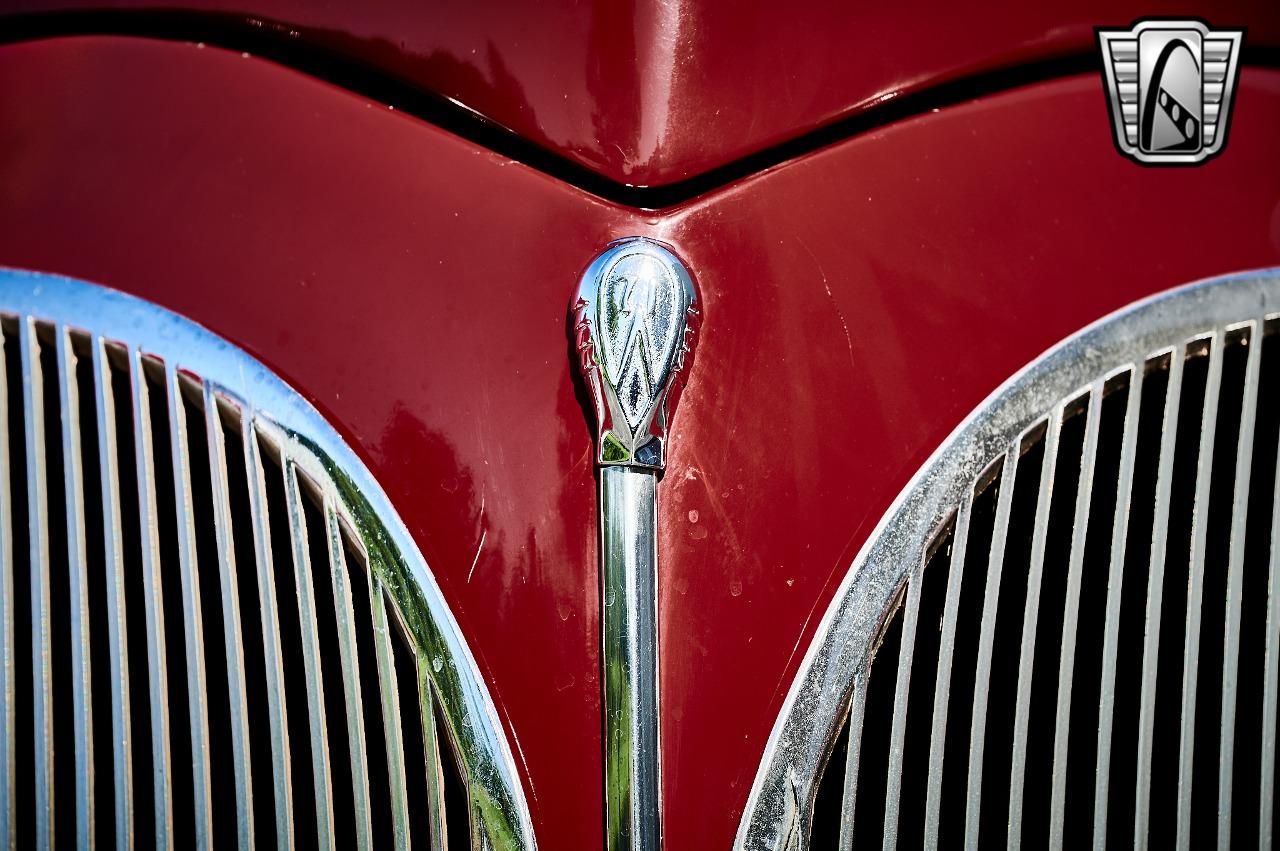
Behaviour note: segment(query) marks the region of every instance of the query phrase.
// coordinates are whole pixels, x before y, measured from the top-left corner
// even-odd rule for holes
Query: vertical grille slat
[[[1028,728],[1032,691],[1033,667],[1048,528],[1049,511],[1058,454],[1058,445],[1064,412],[1060,405],[1049,418],[1044,443],[1044,459],[1041,470],[1032,540],[1031,561],[1025,601],[1014,722],[1008,822],[1008,842],[1010,847],[1016,847],[1021,839],[1024,781],[1026,765]]]
[[[169,436],[174,492],[174,504],[178,550],[178,571],[181,589],[186,660],[185,664],[192,765],[195,841],[197,848],[209,848],[213,835],[210,767],[209,724],[207,705],[208,686],[206,673],[204,640],[194,525],[186,414],[179,376],[172,361],[165,363],[164,378],[168,406]]]
[[[425,660],[418,660],[418,686],[422,701],[422,716],[427,794],[425,801],[430,841],[430,851],[446,851],[449,842],[445,814],[445,781],[441,756],[439,732],[436,717],[436,700]]]
[[[895,847],[896,843],[902,782],[903,756],[907,720],[908,698],[912,670],[913,654],[923,582],[912,581],[908,586],[903,617],[902,636],[899,651],[893,717],[891,728],[884,814],[883,840],[885,849]]]
[[[1136,455],[1144,369],[1132,367],[1128,371],[1128,390],[1117,484],[1117,501],[1113,520],[1101,670],[1093,832],[1095,849],[1104,849],[1106,845],[1115,701],[1115,685],[1125,562]]]
[[[1135,797],[1134,844],[1145,846],[1150,818],[1151,767],[1155,720],[1160,631],[1163,597],[1165,554],[1167,542],[1175,445],[1177,441],[1184,354],[1179,349],[1169,358],[1169,373],[1156,482],[1155,510],[1151,542],[1146,611],[1146,631],[1143,650],[1142,687],[1139,711],[1137,785]]]
[[[93,718],[91,700],[90,642],[87,558],[85,548],[84,483],[81,462],[80,408],[76,375],[77,357],[71,349],[70,330],[59,326],[54,331],[60,397],[63,482],[65,496],[66,536],[71,641],[72,711],[74,730],[74,755],[76,818],[76,845],[88,848],[93,831],[94,811],[92,746],[93,742]]]
[[[0,655],[0,703],[0,772],[4,772],[0,779],[0,849],[11,849],[16,846],[15,814],[15,771],[15,677],[17,673],[14,655],[14,570],[13,523],[10,492],[10,451],[9,372],[4,330],[0,326],[0,459],[6,469],[0,471]]]
[[[154,805],[154,829],[157,848],[173,848],[173,807],[171,754],[164,599],[161,583],[155,465],[152,438],[151,393],[143,368],[143,354],[131,349],[128,353],[133,401],[135,454],[141,541],[140,545],[148,663],[149,700],[151,713],[152,766]]]
[[[381,706],[386,747],[386,757],[389,786],[391,817],[394,845],[398,848],[410,847],[408,804],[405,792],[405,764],[398,682],[383,588],[378,580],[373,577],[371,569],[369,579],[369,588],[374,646],[381,690]]]
[[[980,630],[979,645],[975,666],[975,684],[970,736],[970,758],[967,781],[965,830],[965,848],[975,849],[979,846],[985,745],[987,732],[989,686],[991,677],[995,630],[1012,508],[1012,500],[1021,452],[1020,442],[1006,451],[1004,465],[1000,475],[1001,485],[994,524]]]
[[[1235,482],[1233,495],[1226,600],[1227,611],[1223,650],[1223,681],[1220,716],[1221,720],[1219,751],[1218,819],[1217,830],[1219,848],[1230,848],[1237,684],[1239,666],[1244,560],[1249,497],[1250,491],[1259,376],[1263,343],[1261,322],[1253,321],[1247,327],[1244,340],[1248,348],[1235,467]]]
[[[20,341],[24,390],[24,415],[27,468],[27,489],[31,624],[34,632],[32,647],[33,728],[35,813],[35,841],[41,848],[52,844],[53,770],[53,745],[52,710],[49,548],[47,509],[47,472],[41,460],[45,457],[43,379],[34,319],[23,319],[20,323]]]
[[[336,617],[343,693],[345,705],[354,799],[355,840],[357,847],[363,851],[372,847],[371,814],[366,738],[359,678],[359,662],[354,612],[350,586],[351,580],[346,561],[339,521],[331,503],[326,499],[324,506],[324,515]]]
[[[112,716],[111,735],[113,759],[114,835],[116,848],[130,848],[133,843],[133,805],[132,763],[129,745],[131,732],[129,691],[130,685],[124,579],[123,527],[120,488],[118,439],[112,376],[105,343],[99,339],[91,341],[99,451],[99,478],[102,491],[106,616],[109,647]]]
[[[0,461],[4,462],[5,471],[0,471],[0,599],[0,649],[0,701],[4,702],[0,709],[0,770],[4,770],[4,777],[0,777],[0,848],[13,848],[17,839],[14,828],[15,768],[14,750],[17,745],[14,736],[14,677],[18,675],[14,657],[14,589],[13,510],[10,506],[9,405],[9,355],[6,351],[4,328],[0,325]]]
[[[1077,488],[1075,513],[1068,570],[1064,619],[1061,636],[1053,756],[1050,831],[1050,848],[1061,849],[1063,841],[1067,786],[1068,742],[1071,721],[1072,683],[1075,666],[1076,642],[1085,551],[1085,540],[1089,526],[1095,465],[1097,457],[1104,382],[1100,379],[1090,388],[1084,444]]]
[[[953,539],[952,562],[953,568],[949,573],[942,624],[937,677],[932,713],[924,833],[924,846],[929,849],[938,848],[946,731],[950,698],[950,686],[960,597],[973,504],[972,492],[968,492],[961,504],[958,512]]]
[[[307,528],[304,520],[297,471],[292,461],[287,459],[282,463],[290,540],[293,551],[293,564],[303,662],[305,670],[310,744],[315,801],[317,840],[322,848],[333,842],[333,797],[324,698],[323,672],[321,667],[317,620]]]
[[[1194,500],[1198,509],[1192,515],[1192,548],[1183,659],[1181,727],[1179,741],[1178,797],[1177,816],[1177,846],[1183,851],[1190,848],[1192,779],[1194,750],[1200,634],[1202,611],[1207,531],[1206,527],[1218,412],[1218,402],[1222,379],[1222,358],[1223,336],[1219,329],[1209,340],[1209,362],[1203,409]]]
[[[250,754],[249,713],[245,668],[245,650],[241,625],[240,594],[228,477],[225,437],[213,388],[205,383],[202,392],[209,459],[210,483],[218,562],[228,695],[237,823],[237,846],[241,849],[252,848],[254,831]]]
[[[1273,838],[1274,797],[1275,789],[1275,761],[1277,730],[1277,699],[1280,688],[1280,472],[1276,473],[1274,484],[1270,530],[1267,584],[1266,629],[1265,638],[1261,746],[1259,837],[1259,847],[1271,847]],[[1280,442],[1280,434],[1267,436],[1274,446]]]
[[[272,755],[277,847],[288,850],[294,848],[294,829],[290,759],[280,632],[271,547],[265,477],[256,431],[249,410],[242,411],[241,425],[249,507],[253,526],[253,537],[260,608],[265,676]]]
[[[488,691],[416,546],[366,469],[312,407],[265,368],[196,326],[119,294],[70,281],[29,288],[30,273],[0,270],[0,760],[0,851],[21,848],[359,848],[533,847],[527,806]],[[483,805],[470,808],[470,787]]]
[[[838,839],[840,851],[850,851],[854,846],[854,830],[857,802],[861,747],[865,716],[868,678],[865,669],[854,676],[853,695],[848,722],[849,736],[846,753],[841,811]]]

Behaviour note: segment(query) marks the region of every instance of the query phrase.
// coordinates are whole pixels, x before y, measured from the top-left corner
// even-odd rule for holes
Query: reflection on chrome
[[[689,360],[699,314],[693,283],[683,264],[666,247],[647,239],[635,238],[614,242],[587,268],[572,307],[575,342],[580,358],[579,366],[594,401],[600,471],[599,540],[601,565],[605,742],[606,846],[611,851],[653,851],[661,846],[661,797],[657,596],[657,476],[664,467],[668,427]]]

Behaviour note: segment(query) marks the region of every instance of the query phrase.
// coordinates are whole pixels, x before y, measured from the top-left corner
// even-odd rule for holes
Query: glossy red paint
[[[1248,26],[1248,44],[1280,46],[1280,12],[1273,0],[1224,0],[1208,10],[1203,2],[1144,3],[1133,0],[1065,0],[1048,4],[1006,0],[981,6],[914,0],[892,3],[810,2],[731,3],[712,0],[557,0],[541,3],[373,0],[356,4],[282,0],[13,0],[5,5],[10,11],[121,10],[185,10],[227,17],[249,29],[270,28],[351,56],[447,97],[538,144],[620,183],[639,186],[664,185],[683,180],[887,101],[950,80],[1033,61],[1095,52],[1093,27],[1126,25],[1145,14],[1208,16],[1219,26]]]
[[[649,214],[612,206],[417,121],[267,62],[209,48],[117,38],[81,38],[0,48],[0,263],[74,275],[132,292],[186,314],[251,351],[311,399],[370,464],[426,555],[487,677],[523,771],[540,848],[594,848],[601,844],[598,612],[590,430],[574,393],[566,310],[580,271],[607,240],[641,233],[672,243],[696,275],[705,309],[697,359],[675,423],[671,462],[660,490],[664,823],[667,851],[729,847],[772,722],[818,619],[857,549],[911,474],[959,421],[1007,376],[1055,341],[1127,302],[1205,275],[1280,263],[1280,71],[1244,68],[1227,150],[1196,169],[1143,169],[1116,153],[1098,76],[1070,77],[913,118],[771,170],[676,210]]]

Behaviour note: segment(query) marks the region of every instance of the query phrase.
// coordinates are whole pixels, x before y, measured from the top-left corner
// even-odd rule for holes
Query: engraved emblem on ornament
[[[596,406],[600,463],[662,468],[667,426],[698,319],[696,296],[687,268],[664,246],[649,239],[633,238],[614,243],[591,264],[583,278],[574,307],[576,341],[582,357],[582,368]]]

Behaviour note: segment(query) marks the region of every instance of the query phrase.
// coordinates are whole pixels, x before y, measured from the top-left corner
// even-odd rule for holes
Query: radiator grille
[[[1280,439],[1280,280],[1266,276],[1190,287],[1093,327],[1011,380],[918,478],[860,558],[809,656],[778,727],[739,836],[739,848],[779,848],[1066,846],[1216,847],[1270,845],[1274,804],[1280,613],[1272,593],[1280,566],[1277,444]],[[811,734],[800,723],[823,717],[826,731]]]
[[[496,786],[494,760],[459,751],[459,735],[496,739],[486,720],[441,703],[436,678],[455,693],[467,688],[464,659],[442,653],[441,625],[416,601],[425,592],[393,563],[391,536],[371,518],[352,514],[354,484],[311,440],[258,413],[245,399],[147,350],[27,314],[1,314],[0,391],[0,548],[3,669],[0,792],[0,847],[306,847],[417,848],[524,847],[520,823],[502,823],[513,793]]]
[[[993,467],[940,536],[881,637],[865,691],[826,771],[844,780],[844,794],[818,793],[812,847],[838,847],[842,806],[852,808],[845,841],[859,847],[953,844],[1149,845],[1254,845],[1270,826],[1274,749],[1274,703],[1275,655],[1268,606],[1277,431],[1280,420],[1280,340],[1246,324],[1095,384],[1085,395],[1068,401]],[[849,736],[862,740],[851,759]]]

